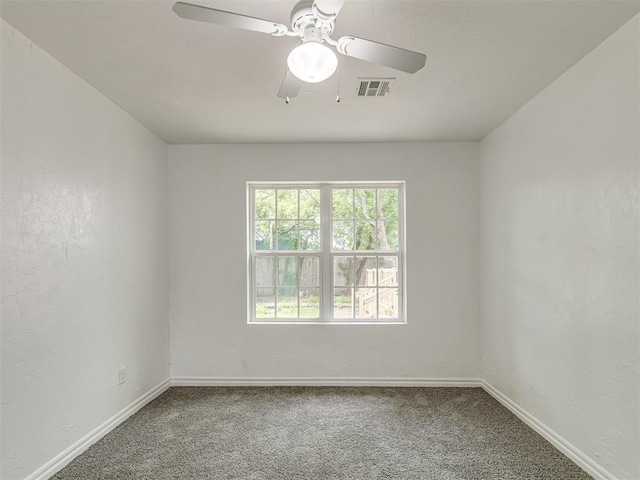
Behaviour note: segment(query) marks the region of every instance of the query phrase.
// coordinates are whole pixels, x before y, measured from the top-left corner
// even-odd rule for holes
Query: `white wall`
[[[482,164],[479,172],[477,144],[378,144],[169,146],[169,176],[165,144],[2,21],[2,479],[25,477],[169,375],[167,299],[171,293],[171,373],[178,377],[479,378],[482,343],[482,377],[619,478],[638,478],[638,341],[639,247],[638,202],[638,49],[639,19],[635,18],[486,138],[480,145]],[[379,326],[253,325],[246,324],[246,180],[361,180],[407,180],[408,324]],[[119,387],[117,369],[127,367],[127,382]],[[167,209],[170,215],[170,251],[167,242]],[[482,335],[478,320],[482,294]],[[172,280],[169,293],[167,258]]]
[[[167,149],[164,143],[15,30],[2,21],[2,373],[2,479],[23,479],[109,418],[168,377]],[[118,386],[118,368],[126,366],[127,383]]]
[[[481,143],[481,278],[483,378],[489,382],[619,479],[640,479],[639,456],[639,263],[638,178],[639,158],[639,19],[638,15],[493,132]]]
[[[171,349],[172,375],[179,377],[191,376],[247,378],[282,377],[313,378],[393,377],[398,378],[442,377],[466,378],[479,377],[478,261],[478,210],[477,144],[362,144],[169,146],[171,299]],[[406,180],[408,325],[247,325],[246,293],[246,181]]]

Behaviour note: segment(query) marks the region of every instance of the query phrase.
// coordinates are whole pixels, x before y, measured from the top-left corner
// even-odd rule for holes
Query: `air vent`
[[[358,78],[359,84],[357,90],[357,97],[384,97],[390,95],[391,87],[395,81],[395,78]]]

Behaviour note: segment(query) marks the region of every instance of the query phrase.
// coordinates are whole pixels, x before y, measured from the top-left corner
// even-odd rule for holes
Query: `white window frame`
[[[272,182],[248,181],[247,187],[247,307],[249,324],[320,324],[343,325],[363,324],[372,325],[407,324],[406,307],[407,303],[406,288],[406,204],[406,181],[379,181],[357,182],[328,181],[316,182]],[[332,241],[333,213],[331,192],[333,188],[398,188],[398,250],[334,250]],[[255,250],[255,189],[284,189],[286,188],[297,189],[316,188],[321,190],[320,215],[320,251],[290,250]],[[370,257],[391,256],[398,257],[398,318],[353,318],[349,319],[332,317],[333,305],[333,260],[335,256]],[[260,256],[279,257],[304,256],[319,257],[319,275],[320,319],[294,318],[290,319],[276,318],[256,318],[256,289],[254,276],[255,259]]]

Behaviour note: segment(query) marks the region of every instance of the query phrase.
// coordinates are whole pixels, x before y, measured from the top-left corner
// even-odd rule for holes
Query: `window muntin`
[[[320,251],[320,188],[255,188],[254,193],[254,250],[297,250]]]
[[[290,323],[404,323],[403,220],[404,183],[381,183],[369,184],[271,184],[249,183],[249,250],[250,257],[249,286],[249,323],[277,322]]]
[[[332,188],[332,237],[334,250],[398,250],[398,217],[399,213],[398,188]]]
[[[376,256],[362,255],[345,256],[340,254],[333,256],[333,318],[368,319],[384,318],[391,319],[398,319],[400,315],[399,290],[399,255],[380,255]]]
[[[254,318],[258,321],[272,319],[320,319],[320,261],[319,256],[305,255],[256,255],[253,264],[255,291],[255,314]]]

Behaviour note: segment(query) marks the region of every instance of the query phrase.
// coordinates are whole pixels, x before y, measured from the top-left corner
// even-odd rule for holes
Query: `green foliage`
[[[255,189],[256,249],[261,250],[318,250],[320,241],[320,189]]]
[[[256,318],[274,318],[274,311],[273,307],[270,307],[266,305],[257,304],[259,305],[256,305]]]
[[[335,308],[336,307],[341,307],[349,305],[351,305],[352,301],[351,297],[341,296],[334,296],[333,299]]]
[[[332,194],[333,222],[333,248],[340,250],[396,250],[398,245],[398,190],[394,188],[385,189],[383,188],[357,189],[334,189]]]
[[[305,303],[306,303],[310,305],[319,305],[319,297],[316,295],[310,295],[305,298]]]
[[[353,218],[353,189],[332,189],[332,212],[334,220],[339,219],[344,219],[349,220]]]
[[[336,188],[332,190],[333,240],[333,248],[340,250],[394,250],[398,248],[398,188]],[[320,247],[320,189],[290,189],[259,189],[255,190],[256,250],[296,250],[317,251]]]

